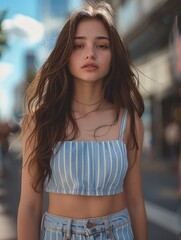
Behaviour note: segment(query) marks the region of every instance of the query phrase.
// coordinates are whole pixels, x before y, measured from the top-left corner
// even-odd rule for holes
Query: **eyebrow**
[[[105,39],[109,41],[109,38],[105,36],[100,36],[96,37],[96,39],[101,39],[99,40],[104,39]],[[75,41],[77,39],[86,39],[86,37],[82,36],[76,36],[74,37]]]

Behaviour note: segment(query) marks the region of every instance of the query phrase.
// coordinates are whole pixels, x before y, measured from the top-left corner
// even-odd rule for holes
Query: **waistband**
[[[129,223],[130,223],[130,221],[129,214],[127,209],[125,209],[120,211],[113,214],[108,215],[95,218],[77,219],[68,218],[51,214],[47,212],[44,215],[42,219],[42,228],[55,230],[64,231],[66,236],[66,239],[71,239],[71,234],[74,233],[81,234],[85,234],[86,236],[90,236],[96,232],[100,232],[104,231],[106,232],[106,236],[108,239],[111,235],[111,229],[119,226],[123,226]]]

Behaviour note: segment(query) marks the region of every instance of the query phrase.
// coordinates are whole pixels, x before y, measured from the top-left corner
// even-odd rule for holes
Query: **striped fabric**
[[[127,153],[126,145],[123,142],[124,131],[126,126],[127,117],[127,113],[125,110],[122,120],[120,131],[120,137],[118,140],[104,141],[65,141],[60,147],[60,143],[58,143],[54,151],[55,151],[54,157],[51,160],[52,175],[49,181],[46,182],[45,186],[46,192],[51,192],[65,194],[72,194],[92,196],[97,196],[112,195],[117,194],[123,191],[123,184],[126,173],[128,168]]]

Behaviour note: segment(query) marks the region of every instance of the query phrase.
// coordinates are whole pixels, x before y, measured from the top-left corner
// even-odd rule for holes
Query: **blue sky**
[[[11,17],[15,14],[17,13],[21,13],[32,17],[35,18],[37,18],[38,17],[37,12],[37,2],[39,1],[35,0],[24,1],[22,0],[0,0],[0,10],[8,9],[8,13],[7,17]]]
[[[23,80],[25,68],[24,67],[24,56],[26,52],[27,48],[26,43],[19,40],[20,39],[16,39],[8,42],[8,48],[3,56],[0,60],[0,64],[9,64],[13,66],[12,74],[2,78],[1,72],[0,74],[0,120],[6,120],[10,119],[13,115],[13,108],[15,104],[15,100],[14,91],[17,85]],[[22,14],[39,20],[39,15],[38,2],[41,0],[30,0],[26,1],[22,0],[0,0],[0,11],[4,10],[8,10],[6,18],[12,19],[16,14]],[[71,0],[56,0],[60,2],[65,1],[69,4],[69,11],[77,7],[81,4],[81,0],[73,1]],[[32,50],[36,47],[33,45]],[[31,48],[28,49],[31,50]]]
[[[14,105],[15,100],[14,97],[14,90],[17,84],[22,80],[23,70],[24,70],[23,66],[24,62],[23,59],[25,46],[20,42],[17,41],[13,42],[8,42],[8,47],[5,53],[1,59],[0,58],[0,63],[12,64],[13,65],[13,69],[12,74],[8,78],[4,78],[2,79],[0,75],[0,119],[4,120],[9,119],[12,117],[13,113],[12,113]],[[37,4],[37,0],[24,1],[20,0],[0,0],[0,11],[5,10],[7,10],[7,13],[6,18],[12,18],[14,15],[19,13],[25,15],[35,18],[38,18]]]

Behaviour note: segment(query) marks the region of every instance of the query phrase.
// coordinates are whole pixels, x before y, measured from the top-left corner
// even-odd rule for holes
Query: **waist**
[[[130,223],[129,213],[128,213],[127,209],[123,209],[123,210],[116,212],[112,214],[100,217],[92,218],[77,219],[69,218],[64,217],[55,215],[49,213],[45,213],[43,218],[42,221],[42,228],[47,229],[56,230],[66,232],[67,236],[75,233],[82,234],[86,234],[88,237],[96,232],[107,231],[109,231],[109,229],[113,229],[115,227],[123,226]],[[69,236],[69,239],[71,239],[71,236]]]
[[[116,195],[108,196],[85,196],[73,195],[69,195],[50,193],[49,196],[49,204],[48,211],[50,214],[62,216],[70,218],[92,218],[111,214],[119,211],[126,208],[126,203],[125,196],[124,192]]]

